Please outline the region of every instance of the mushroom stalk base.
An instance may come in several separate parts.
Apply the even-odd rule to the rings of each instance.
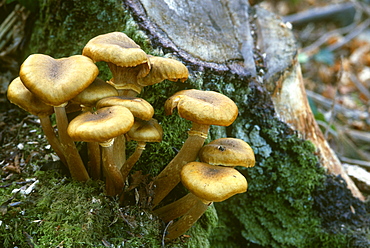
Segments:
[[[41,126],[46,137],[49,143],[54,151],[60,159],[60,160],[64,165],[68,167],[68,164],[64,155],[62,146],[61,146],[60,142],[55,134],[54,130],[51,124],[51,122],[49,116],[39,116]]]
[[[90,174],[92,178],[92,179],[97,180],[101,179],[101,152],[100,147],[98,142],[87,142],[88,154],[89,160],[88,165]]]
[[[155,178],[153,183],[154,187],[154,192],[153,207],[163,200],[166,195],[180,182],[180,172],[183,166],[188,163],[196,160],[199,151],[203,145],[208,133],[210,125],[204,125],[198,124],[193,122],[192,128],[189,132],[189,135],[183,146],[179,152],[158,176]]]
[[[68,134],[67,131],[68,124],[66,112],[64,107],[54,107],[55,117],[56,115],[56,121],[58,128],[58,132],[60,141],[69,170],[73,179],[80,181],[86,181],[90,178],[74,142]]]
[[[166,223],[179,217],[182,216],[192,208],[192,207],[201,200],[193,194],[192,193],[188,193],[188,194],[177,200],[176,201],[169,204],[158,209],[154,210],[154,213]]]
[[[174,239],[185,233],[188,229],[190,229],[193,225],[204,213],[212,203],[213,202],[203,202],[203,201],[199,199],[193,207],[184,215],[177,221],[167,229],[168,234],[164,238],[168,241]]]
[[[132,154],[126,161],[120,170],[121,173],[124,181],[125,181],[129,173],[135,164],[139,159],[142,153],[145,149],[146,143],[144,142],[138,142],[135,150]]]
[[[107,195],[114,196],[122,192],[124,185],[124,181],[122,175],[116,165],[114,159],[114,150],[113,145],[109,146],[103,146],[101,143],[102,155],[102,163],[104,170],[106,173],[106,183]]]
[[[114,148],[114,160],[115,164],[119,170],[122,167],[126,160],[126,139],[124,135],[120,135],[114,139],[113,150]]]

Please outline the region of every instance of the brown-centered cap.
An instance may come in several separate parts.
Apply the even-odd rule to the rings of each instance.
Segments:
[[[230,166],[235,167],[233,166],[253,167],[255,164],[255,158],[254,153],[251,147],[244,141],[240,139],[234,138],[221,138],[213,141],[202,147],[199,153],[199,159],[203,162],[215,165]]]
[[[232,124],[238,115],[238,109],[235,103],[231,99],[224,95],[213,91],[204,91],[192,89],[190,90],[183,90],[176,93],[169,98],[165,103],[165,111],[167,115],[172,114],[176,106],[179,116],[186,119],[199,124],[224,126],[228,126]]]
[[[69,124],[67,131],[71,138],[76,141],[95,142],[103,143],[109,140],[125,133],[129,131],[132,126],[134,122],[134,118],[131,112],[127,108],[120,106],[113,106],[99,109],[95,112],[85,112],[79,115],[72,120]]]
[[[98,109],[101,108],[109,106],[123,106],[129,109],[135,117],[139,118],[143,120],[149,120],[153,117],[154,113],[154,109],[150,103],[145,100],[141,98],[135,97],[121,96],[118,96],[114,97],[110,97],[104,98],[97,102],[96,106]]]
[[[248,185],[244,176],[234,168],[211,165],[206,163],[198,162],[190,162],[182,167],[181,176],[182,184],[192,193],[203,200],[211,202],[220,202],[225,200],[236,194],[246,192]]]
[[[27,89],[22,82],[18,76],[9,85],[7,91],[7,97],[10,102],[18,106],[28,112],[34,115],[39,116],[47,116],[51,115],[54,111],[53,107],[44,103]]]
[[[96,78],[90,85],[70,101],[89,107],[94,107],[98,101],[104,98],[114,96],[118,96],[118,91],[111,85],[107,83],[103,80],[99,78]]]
[[[183,83],[188,77],[188,70],[186,66],[182,63],[174,59],[167,58],[155,56],[148,56],[151,67],[149,74],[144,77],[137,79],[137,83],[142,87],[156,84],[161,82],[166,79],[175,82],[179,80]]]
[[[128,140],[132,140],[140,142],[161,142],[162,140],[163,134],[163,130],[161,126],[156,119],[152,118],[151,120],[147,121],[146,121],[136,118],[134,124],[131,128],[126,134],[126,136]]]
[[[144,63],[148,63],[147,54],[131,39],[125,34],[121,32],[113,32],[97,36],[88,41],[83,50],[82,54],[91,58],[94,62],[101,61],[109,62],[121,67],[133,67]]]
[[[99,72],[97,67],[90,58],[82,55],[76,55],[65,58],[55,59],[47,55],[39,54],[33,54],[26,59],[21,66],[20,71],[20,79],[28,89],[45,103],[54,106],[58,106],[67,102],[81,92],[93,82]]]

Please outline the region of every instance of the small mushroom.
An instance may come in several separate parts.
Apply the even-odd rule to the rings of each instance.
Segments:
[[[7,92],[7,97],[10,102],[18,106],[28,112],[39,117],[41,126],[46,137],[49,143],[64,165],[67,166],[67,164],[60,142],[56,136],[50,120],[50,116],[54,111],[53,107],[44,103],[27,89],[22,82],[18,76],[9,84]]]
[[[135,96],[141,93],[142,89],[146,86],[154,85],[163,81],[167,79],[167,80],[175,82],[178,81],[184,82],[188,77],[188,70],[186,66],[179,61],[173,59],[156,56],[147,55],[150,63],[150,71],[146,76],[142,77],[138,77],[132,72],[127,72],[126,83],[126,88],[131,91],[130,95]]]
[[[114,106],[124,106],[130,110],[134,117],[139,118],[143,120],[149,120],[153,117],[154,113],[154,109],[150,103],[145,100],[141,98],[125,96],[120,96],[116,97],[108,97],[100,100],[96,105],[98,109],[103,107]],[[126,155],[125,150],[126,146],[125,144],[126,140],[124,134],[115,139],[114,148],[115,156],[115,160],[118,167],[121,169],[126,160]]]
[[[55,59],[47,55],[39,54],[33,54],[26,59],[21,66],[20,71],[20,78],[24,85],[34,94],[44,102],[54,107],[54,109],[60,142],[72,177],[77,180],[84,181],[88,180],[89,176],[76,147],[72,139],[68,136],[67,131],[68,122],[66,114],[65,107],[69,101],[81,92],[93,82],[99,72],[97,67],[90,58],[80,55],[76,55],[65,58]]]
[[[240,139],[234,138],[221,138],[213,141],[202,147],[199,153],[199,157],[200,161],[213,165],[218,165],[234,167],[236,166],[249,167],[253,167],[255,164],[255,158],[254,153],[251,147],[244,141]]]
[[[174,82],[179,81],[184,82],[188,77],[188,70],[186,66],[181,62],[174,59],[167,58],[156,56],[148,56],[151,68],[148,74],[144,77],[138,78],[137,84],[143,87],[156,84],[161,82],[166,79]]]
[[[99,108],[110,106],[123,106],[129,109],[136,118],[139,118],[143,120],[149,120],[153,117],[154,113],[154,109],[150,103],[143,99],[142,98],[126,96],[111,96],[113,97],[108,97],[104,98],[97,102],[96,106]]]
[[[71,102],[80,104],[81,105],[83,109],[81,110],[86,111],[91,111],[93,107],[96,107],[96,103],[100,100],[109,97],[118,96],[118,93],[116,89],[111,85],[107,83],[103,80],[99,78],[96,78],[89,86],[76,96],[75,97],[71,99]]]
[[[113,32],[97,36],[88,41],[83,50],[82,54],[89,57],[96,62],[99,61],[106,61],[113,75],[113,79],[111,79],[110,83],[115,86],[118,91],[126,90],[127,81],[131,81],[129,77],[144,77],[149,73],[150,65],[148,61],[147,54],[131,39],[126,34],[119,32]]]
[[[248,186],[247,181],[243,175],[234,168],[211,165],[206,163],[198,162],[191,162],[184,166],[181,171],[181,180],[183,184],[190,192],[187,200],[191,200],[195,203],[186,213],[167,229],[168,234],[164,237],[168,240],[175,239],[184,233],[198,220],[213,202],[221,202],[231,197],[236,194],[246,192]]]
[[[232,125],[238,114],[238,109],[235,103],[229,98],[219,93],[212,91],[193,90],[184,90],[176,93],[165,102],[165,110],[166,114],[172,114],[176,106],[179,116],[188,120],[192,121],[192,128],[188,133],[188,137],[181,149],[165,168],[153,181],[154,189],[153,208],[180,182],[180,173],[181,169],[185,164],[196,160],[198,153],[207,137],[210,125],[227,126]]]
[[[119,194],[123,189],[124,183],[123,178],[114,160],[113,144],[114,138],[128,132],[134,123],[134,118],[131,112],[127,108],[120,106],[113,106],[99,109],[95,112],[84,112],[73,119],[68,126],[68,133],[72,139],[76,141],[95,142],[99,142],[102,150],[102,154],[103,168],[106,173],[107,183],[107,194],[113,196]],[[113,184],[113,188],[108,187]]]
[[[71,100],[72,103],[76,103],[80,105],[83,111],[93,111],[93,108],[95,108],[98,101],[104,98],[114,96],[118,96],[117,90],[111,85],[107,83],[103,80],[97,77],[89,86]],[[89,158],[88,162],[88,166],[90,175],[93,179],[100,179],[101,169],[101,163],[100,148],[98,142],[87,142],[88,158]]]
[[[120,171],[125,180],[134,165],[139,159],[142,153],[145,148],[147,142],[162,142],[163,130],[161,126],[156,119],[152,119],[148,121],[146,121],[136,118],[134,124],[131,128],[126,134],[127,140],[130,141],[132,140],[137,142],[137,146],[136,146],[135,150],[122,167]]]

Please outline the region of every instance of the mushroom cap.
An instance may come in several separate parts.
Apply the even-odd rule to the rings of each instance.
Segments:
[[[165,111],[167,115],[172,114],[176,106],[179,116],[186,119],[199,124],[224,126],[228,126],[232,124],[238,115],[238,109],[235,103],[231,99],[224,95],[213,91],[204,91],[192,89],[190,90],[183,90],[176,93],[166,100],[165,105]]]
[[[132,126],[134,122],[134,118],[131,112],[127,108],[120,106],[113,106],[99,109],[95,112],[85,112],[79,115],[72,120],[69,124],[67,131],[69,135],[72,139],[76,141],[95,142],[103,143],[111,139],[116,137],[129,131]]]
[[[136,97],[120,96],[112,96],[114,97],[110,97],[104,98],[97,102],[96,106],[98,109],[101,108],[111,106],[123,106],[129,109],[135,117],[139,118],[143,120],[149,120],[153,117],[154,113],[154,109],[150,103],[145,100],[141,98]]]
[[[97,36],[88,41],[88,42],[83,49],[82,54],[92,59],[94,62],[101,61],[109,62],[121,67],[133,67],[144,63],[148,63],[147,54],[131,39],[125,34],[121,32],[113,32]]]
[[[9,85],[7,91],[7,97],[10,102],[18,106],[28,112],[34,115],[39,116],[47,116],[51,115],[54,111],[53,107],[44,103],[27,89],[22,82],[18,76]]]
[[[203,162],[215,165],[230,166],[235,167],[233,166],[253,167],[255,164],[255,158],[254,153],[251,147],[247,143],[240,139],[234,138],[221,138],[213,141],[202,147],[199,153],[199,159]]]
[[[58,106],[67,102],[81,92],[93,82],[99,72],[97,67],[90,58],[82,55],[76,55],[65,58],[55,59],[47,55],[39,54],[33,54],[26,59],[21,66],[20,71],[20,79],[28,89],[45,103],[54,106]]]
[[[181,176],[182,184],[192,193],[203,200],[214,202],[220,202],[225,200],[236,194],[246,192],[248,186],[247,181],[241,173],[234,168],[211,165],[206,163],[198,162],[190,162],[182,167]]]
[[[149,74],[142,78],[138,78],[137,83],[143,87],[156,84],[161,82],[166,79],[175,82],[179,80],[183,82],[187,79],[189,74],[187,68],[184,64],[179,61],[173,59],[155,56],[148,56],[151,67]]]
[[[114,96],[118,96],[118,91],[111,85],[107,83],[103,80],[99,78],[96,78],[89,86],[71,100],[73,102],[75,102],[85,106],[91,107],[95,106],[98,101],[104,98]]]
[[[162,140],[163,134],[163,130],[161,126],[156,119],[151,118],[153,119],[146,121],[136,118],[134,124],[131,128],[126,134],[126,136],[129,140],[133,140],[141,142],[161,142]]]

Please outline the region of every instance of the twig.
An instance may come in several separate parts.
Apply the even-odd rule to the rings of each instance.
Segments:
[[[337,103],[335,103],[334,107],[336,112],[342,114],[347,118],[359,120],[357,119],[366,119],[370,117],[369,113],[364,111],[356,110],[347,108]],[[311,98],[313,101],[321,106],[325,109],[330,109],[333,103],[333,101],[327,98],[326,98],[319,94],[309,90],[306,90],[306,92],[307,96]]]
[[[348,14],[355,11],[354,4],[352,3],[347,2],[347,3],[338,4],[334,4],[323,7],[319,7],[310,9],[299,13],[290,15],[283,18],[284,22],[289,22],[296,25],[301,25],[307,23],[321,20],[330,18],[331,19],[336,16],[345,14],[349,15]]]
[[[370,23],[370,19],[368,18],[363,22],[361,23],[354,29],[349,33],[342,39],[340,39],[340,41],[329,46],[327,48],[328,51],[333,51],[341,47],[346,44],[361,33],[367,28],[369,27]]]
[[[34,242],[33,241],[33,237],[26,232],[24,230],[23,234],[25,237],[28,244],[30,248],[34,248],[35,246]]]
[[[173,224],[173,220],[172,220],[168,222],[163,232],[162,239],[162,248],[165,248],[165,237],[167,233],[167,231],[170,225],[171,226]]]
[[[301,53],[304,53],[309,55],[313,53],[315,51],[322,45],[325,43],[332,37],[339,34],[341,35],[345,34],[354,29],[357,25],[357,23],[353,23],[349,25],[342,28],[339,28],[331,31],[323,35],[317,40],[310,45],[301,49]]]
[[[368,101],[370,101],[370,91],[363,85],[355,74],[351,73],[349,73],[349,76],[351,80],[355,85],[360,92],[364,95],[365,95]]]
[[[366,169],[370,169],[370,162],[368,161],[353,159],[346,157],[340,157],[339,159],[343,162],[345,163],[357,165]]]
[[[342,28],[337,29],[330,31],[323,35],[317,40],[310,45],[301,49],[301,53],[304,53],[310,55],[322,45],[328,41],[332,36],[340,34],[341,35],[342,35],[349,32],[355,28],[357,24],[355,23],[353,23],[349,25]]]
[[[334,121],[336,113],[335,108],[336,101],[338,94],[338,85],[341,80],[343,73],[343,58],[341,58],[341,61],[340,68],[336,76],[335,93],[330,110],[330,117],[328,123],[328,128],[326,128],[324,135],[325,138],[327,141],[330,128]]]
[[[362,131],[350,129],[345,129],[344,131],[346,135],[350,137],[350,139],[357,143],[358,144],[362,145],[360,144],[370,145],[370,133],[367,131]]]

